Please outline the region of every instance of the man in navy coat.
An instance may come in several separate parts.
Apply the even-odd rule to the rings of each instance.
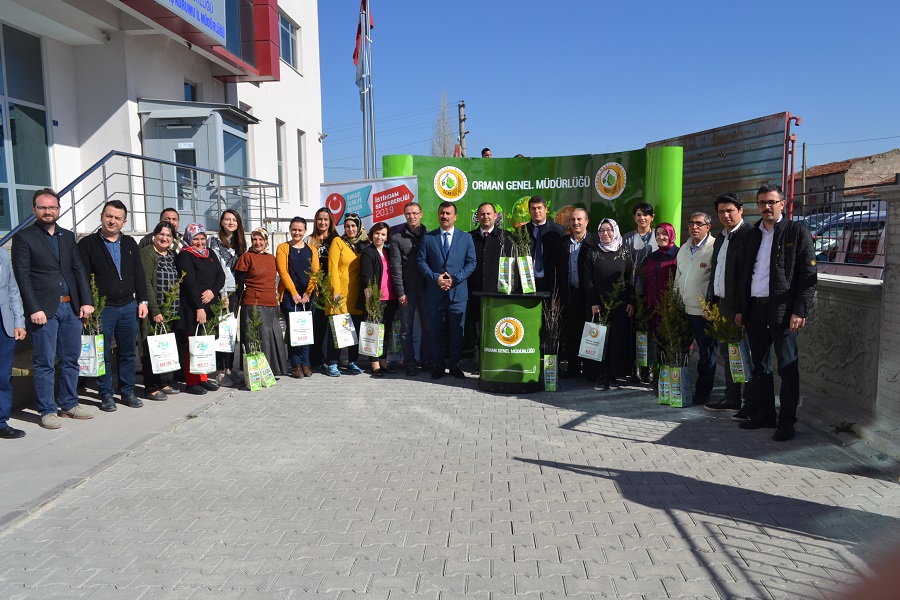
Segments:
[[[432,351],[435,367],[431,378],[438,379],[445,375],[445,358],[444,353],[445,325],[449,330],[450,374],[457,378],[466,378],[459,366],[462,356],[464,326],[468,294],[467,279],[476,268],[475,248],[470,233],[455,228],[457,213],[456,206],[450,202],[441,202],[438,213],[440,227],[425,234],[419,248],[418,265],[426,280],[426,296],[428,303],[432,334]]]

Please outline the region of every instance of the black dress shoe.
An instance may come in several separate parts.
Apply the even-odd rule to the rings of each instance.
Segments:
[[[795,434],[793,426],[789,425],[785,426],[781,425],[782,426],[778,426],[775,432],[772,437],[773,441],[783,442],[787,441],[793,438]]]
[[[391,374],[393,374],[397,372],[396,368],[395,368],[389,364],[385,366],[381,369],[386,373]]]
[[[405,371],[407,376],[412,377],[416,376],[417,374],[417,368],[414,366],[409,366],[411,367],[406,367]]]
[[[777,424],[775,420],[770,420],[762,418],[754,417],[749,420],[739,423],[739,428],[744,429],[751,430],[763,428],[776,428]]]
[[[372,377],[384,377],[384,369],[373,369],[371,373]]]
[[[214,381],[210,380],[201,381],[199,385],[207,390],[212,391],[216,391],[220,388],[219,384]]]
[[[134,408],[139,408],[143,407],[143,403],[141,399],[137,398],[135,395],[131,394],[132,395],[122,395],[121,399],[123,404],[129,407]]]
[[[434,379],[438,379],[443,378],[445,374],[445,370],[443,369],[434,369],[431,374],[431,378]]]
[[[185,392],[189,394],[198,395],[202,395],[207,394],[207,389],[199,385],[194,386],[189,386],[185,388]]]
[[[102,398],[100,408],[101,411],[108,412],[113,412],[117,410],[117,406],[112,396],[107,396]]]
[[[458,368],[453,368],[455,369],[450,369],[450,375],[458,379],[464,379],[467,377],[466,376],[462,370]]]
[[[25,431],[13,428],[7,425],[0,429],[0,439],[16,439],[24,437],[26,435]]]

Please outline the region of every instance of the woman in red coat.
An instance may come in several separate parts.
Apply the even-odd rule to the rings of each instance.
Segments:
[[[648,357],[657,357],[656,346],[654,339],[658,332],[659,318],[656,310],[662,294],[668,290],[670,279],[674,279],[676,271],[676,260],[679,248],[676,244],[676,233],[674,227],[668,223],[662,223],[655,228],[655,237],[659,248],[651,253],[646,260],[645,298],[646,304],[652,316],[648,338]]]

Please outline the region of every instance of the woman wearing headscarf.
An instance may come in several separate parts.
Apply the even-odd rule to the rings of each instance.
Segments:
[[[338,237],[332,213],[326,208],[322,207],[314,214],[313,231],[304,240],[318,256],[319,270],[324,273],[328,273],[328,254],[332,241]],[[311,368],[316,369],[322,367],[327,359],[323,347],[324,343],[333,344],[330,338],[330,328],[326,314],[320,310],[315,310],[313,314],[314,344],[309,349]]]
[[[279,310],[276,281],[277,275],[277,262],[275,256],[268,252],[268,232],[263,228],[256,228],[251,233],[251,242],[249,250],[239,257],[235,265],[235,278],[241,307],[240,312],[241,339],[246,353],[251,351],[248,345],[251,321],[254,320],[254,311],[260,323],[255,332],[259,339],[260,349],[265,356],[274,376],[288,374],[287,350],[285,345],[279,318]]]
[[[279,245],[276,252],[276,261],[278,273],[280,277],[278,291],[281,309],[285,324],[289,323],[289,313],[299,310],[311,311],[315,316],[314,299],[314,283],[310,275],[319,269],[318,253],[304,241],[306,230],[306,219],[294,216],[289,225],[290,240]],[[312,373],[310,365],[310,345],[292,346],[286,338],[287,349],[292,378],[311,377]]]
[[[381,322],[385,325],[386,335],[389,331],[398,307],[397,295],[394,290],[390,267],[389,253],[385,245],[388,238],[389,227],[385,222],[375,223],[368,234],[371,244],[364,247],[361,256],[361,272],[363,291],[359,296],[357,303],[357,308],[363,309],[370,296],[369,286],[374,283],[379,289],[383,317]],[[383,376],[385,372],[392,373],[396,372],[385,357],[382,345],[382,353],[377,357],[371,359],[372,376],[379,377]]]
[[[146,397],[151,400],[164,401],[171,395],[179,394],[179,390],[173,386],[174,373],[153,374],[147,338],[154,333],[157,326],[164,322],[165,316],[162,312],[165,296],[177,283],[180,275],[175,260],[174,241],[177,235],[174,226],[167,222],[160,222],[154,229],[151,239],[151,243],[140,251],[141,260],[143,265],[148,293],[148,318],[139,321],[140,336],[140,344],[142,351],[142,371]],[[179,310],[179,300],[176,298],[171,310],[177,314]]]
[[[602,220],[598,228],[599,243],[596,248],[591,248],[586,265],[585,293],[593,315],[599,315],[608,327],[604,358],[599,364],[595,389],[604,391],[617,386],[616,379],[630,375],[633,362],[629,351],[631,330],[629,320],[633,314],[634,292],[631,275],[632,263],[615,220],[606,218]]]
[[[335,299],[340,298],[340,305],[332,314],[349,313],[357,332],[362,321],[363,311],[357,305],[361,290],[360,255],[364,246],[368,244],[368,237],[357,214],[351,213],[344,217],[344,235],[333,240],[328,255],[328,270]],[[334,377],[341,376],[337,366],[341,351],[330,344],[327,350],[326,374]],[[348,351],[348,362],[347,372],[351,374],[359,374],[364,371],[357,365],[358,355],[358,346],[349,346]]]
[[[180,289],[178,330],[182,333],[177,337],[184,345],[182,351],[186,392],[194,394],[204,394],[209,390],[216,390],[220,387],[216,382],[208,379],[206,374],[192,374],[187,366],[189,359],[187,339],[195,335],[199,324],[201,333],[203,326],[212,315],[211,304],[220,294],[225,284],[225,274],[216,254],[206,247],[207,236],[204,226],[198,223],[190,223],[186,228],[183,238],[186,245],[183,250],[176,255],[176,263],[183,278]]]
[[[646,305],[652,315],[648,335],[648,356],[650,360],[658,363],[657,351],[655,339],[658,332],[659,322],[657,307],[663,294],[669,289],[670,280],[674,280],[677,268],[676,261],[679,248],[676,244],[676,231],[671,223],[662,223],[655,228],[655,237],[659,248],[649,255],[646,262]],[[651,368],[651,373],[656,372]]]

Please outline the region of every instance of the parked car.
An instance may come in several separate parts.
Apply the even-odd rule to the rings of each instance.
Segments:
[[[848,214],[841,218],[833,221],[823,228],[814,241],[818,271],[822,273],[879,279],[883,278],[884,262],[884,249],[887,226],[887,213],[862,211]]]

